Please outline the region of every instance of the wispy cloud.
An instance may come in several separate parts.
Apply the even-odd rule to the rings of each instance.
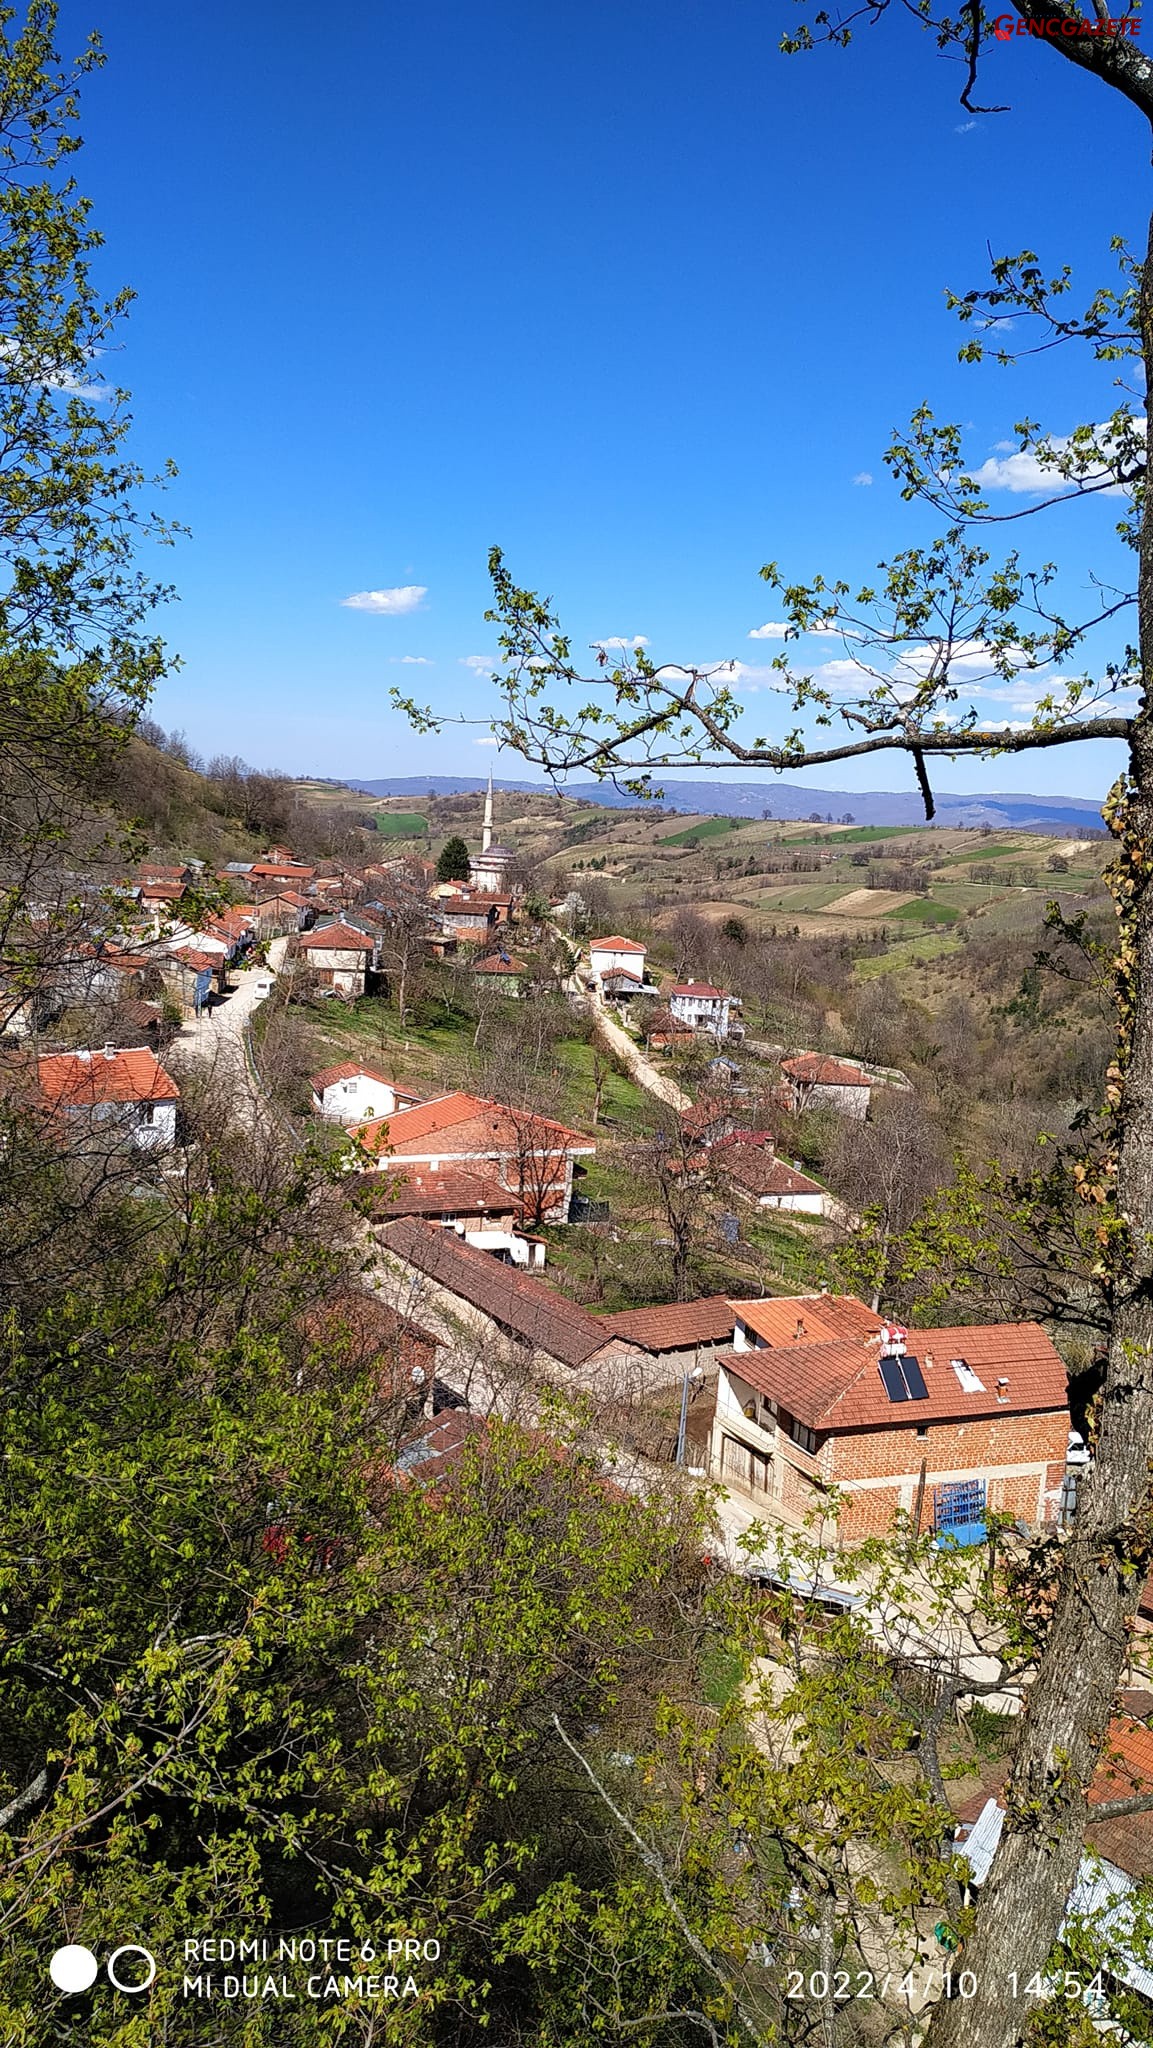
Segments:
[[[390,657],[390,662],[395,665],[435,665],[430,658],[409,655]]]
[[[954,132],[958,134],[965,134],[975,129],[978,125],[977,120],[969,120],[956,126]]]
[[[754,640],[784,640],[788,631],[787,622],[767,622],[759,627],[749,631],[747,638]]]
[[[855,487],[868,487],[872,485],[874,480],[872,473],[863,470],[853,475],[851,482]]]
[[[638,635],[636,636],[612,636],[593,641],[592,645],[605,651],[632,651],[649,646],[648,636]]]
[[[407,585],[383,589],[362,591],[351,594],[340,601],[343,607],[373,614],[395,616],[410,613],[418,609],[427,594],[427,586]]]
[[[62,366],[53,369],[43,365],[38,371],[34,355],[30,356],[28,344],[13,336],[0,336],[0,358],[15,365],[15,378],[25,378],[65,397],[91,402],[103,402],[115,397],[115,386],[99,381],[92,381],[78,371]],[[85,362],[93,362],[106,352],[97,347],[82,352]]]
[[[476,654],[460,658],[460,665],[467,666],[475,675],[488,677],[494,672],[497,666],[497,657],[483,654]]]
[[[474,739],[473,744],[482,747],[499,747],[500,743],[496,737],[492,736],[482,736]]]

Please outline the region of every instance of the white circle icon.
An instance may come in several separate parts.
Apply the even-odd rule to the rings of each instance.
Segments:
[[[78,1994],[88,1989],[95,1980],[98,1970],[97,1958],[89,1948],[78,1944],[70,1944],[60,1948],[53,1953],[48,1966],[51,1979],[61,1992],[70,1995]]]
[[[137,1944],[125,1944],[115,1949],[106,1964],[107,1976],[114,1987],[124,1993],[135,1994],[147,1990],[153,1982],[157,1973],[156,1960],[150,1951]],[[130,1955],[135,1955],[144,1959],[147,1973],[133,1981],[125,1981],[117,1975],[115,1966],[121,1958]]]

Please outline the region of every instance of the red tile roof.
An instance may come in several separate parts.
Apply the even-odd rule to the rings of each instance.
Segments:
[[[613,1333],[634,1342],[651,1351],[686,1349],[700,1343],[730,1342],[734,1331],[735,1311],[731,1302],[724,1297],[714,1296],[687,1303],[650,1307],[610,1314],[600,1318]]]
[[[441,1286],[482,1311],[513,1336],[569,1366],[578,1367],[615,1339],[603,1324],[550,1287],[463,1243],[454,1233],[415,1219],[402,1218],[384,1227],[380,1237],[386,1248]]]
[[[1064,1411],[1068,1402],[1065,1366],[1039,1324],[1028,1322],[988,1326],[966,1326],[907,1333],[907,1353],[920,1362],[929,1397],[915,1402],[890,1403],[879,1369],[878,1346],[847,1335],[837,1341],[782,1338],[763,1349],[728,1353],[725,1363],[810,1428],[821,1430],[874,1429],[912,1421],[961,1420],[998,1414]],[[965,1391],[949,1361],[963,1359],[983,1382],[982,1391]],[[756,1310],[785,1308],[785,1303],[735,1303],[742,1320],[753,1326]],[[803,1310],[806,1326],[814,1319],[812,1310]],[[795,1324],[799,1304],[791,1303]],[[871,1313],[856,1303],[863,1317]]]
[[[265,861],[252,863],[248,870],[253,876],[269,879],[302,880],[312,879],[316,870],[308,865],[297,863],[284,863]]]
[[[310,1075],[310,1086],[317,1095],[322,1094],[326,1089],[343,1081],[361,1077],[374,1081],[390,1089],[399,1097],[409,1098],[413,1103],[419,1102],[419,1091],[386,1075],[378,1069],[362,1061],[350,1059]]]
[[[716,1126],[732,1126],[735,1120],[736,1112],[732,1103],[721,1100],[703,1100],[692,1105],[682,1114],[681,1122],[684,1132],[691,1137],[703,1137]]]
[[[883,1318],[852,1296],[821,1293],[804,1295],[735,1301],[734,1305],[741,1320],[772,1346],[800,1343],[822,1343],[842,1339],[863,1339],[880,1329]]]
[[[316,928],[301,935],[296,942],[301,949],[335,950],[342,951],[352,950],[373,951],[374,943],[371,937],[340,922]]]
[[[724,1142],[715,1150],[721,1172],[739,1187],[758,1196],[781,1196],[791,1194],[820,1194],[825,1192],[816,1182],[772,1156],[771,1152],[749,1144]]]
[[[725,1000],[725,992],[709,983],[691,981],[674,985],[670,991],[670,996],[697,998],[704,1000]]]
[[[782,1061],[781,1069],[789,1078],[804,1085],[871,1087],[873,1083],[868,1075],[859,1067],[828,1056],[812,1053],[803,1053]]]
[[[179,900],[184,892],[184,884],[179,881],[163,881],[154,883],[145,883],[140,886],[141,899],[170,902]]]
[[[150,1048],[117,1049],[110,1054],[103,1051],[78,1052],[41,1056],[38,1060],[39,1087],[44,1100],[55,1109],[71,1110],[109,1103],[142,1103],[179,1099],[179,1089],[169,1074],[161,1067]]]
[[[172,950],[168,957],[199,973],[207,968],[215,972],[221,966],[224,956],[220,954],[209,954],[194,948],[178,948]]]
[[[437,1217],[451,1214],[455,1216],[516,1215],[521,1206],[519,1198],[494,1179],[458,1170],[434,1174],[421,1170],[383,1176],[373,1173],[360,1176],[361,1188],[371,1194],[373,1215],[384,1217],[420,1216]]]
[[[589,941],[589,951],[612,951],[622,953],[645,955],[647,948],[619,935],[612,935]]]
[[[537,1149],[553,1151],[595,1150],[594,1142],[582,1134],[532,1112],[516,1112],[498,1103],[457,1091],[359,1127],[359,1136],[369,1143],[380,1133],[394,1149],[449,1132],[457,1126],[482,1120],[486,1126],[486,1150],[523,1150],[531,1138]]]
[[[470,1438],[485,1436],[488,1427],[486,1418],[478,1413],[462,1408],[451,1408],[423,1421],[419,1429],[402,1439],[397,1449],[391,1475],[396,1480],[425,1482],[441,1478],[449,1467],[458,1460]]]
[[[1087,1795],[1090,1808],[1107,1800],[1126,1799],[1153,1790],[1153,1732],[1126,1716],[1117,1716],[1110,1723],[1105,1750]],[[1133,1877],[1153,1876],[1153,1828],[1149,1812],[1096,1823],[1090,1819],[1085,1834],[1085,1846]],[[962,1822],[974,1823],[990,1796],[1004,1806],[1003,1794],[1009,1768],[1006,1760],[982,1771],[981,1789],[956,1807],[956,1818]]]

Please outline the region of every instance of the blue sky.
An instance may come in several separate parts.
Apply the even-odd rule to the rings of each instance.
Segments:
[[[466,731],[420,740],[389,706],[397,682],[442,708],[482,715],[491,697],[468,658],[488,654],[486,550],[499,541],[517,579],[554,594],[576,643],[643,634],[655,659],[767,663],[777,648],[747,636],[778,613],[757,572],[763,561],[857,578],[924,531],[884,475],[887,436],[921,399],[971,425],[975,459],[993,458],[1024,411],[1064,431],[1105,401],[1071,356],[1012,371],[961,369],[942,291],[983,282],[986,242],[1073,264],[1087,288],[1107,274],[1109,235],[1140,236],[1149,198],[1148,143],[1138,114],[1044,48],[1020,39],[988,51],[989,97],[1012,101],[1011,114],[970,119],[956,103],[961,77],[901,15],[842,52],[785,60],[775,45],[793,10],[769,0],[501,0],[497,6],[346,1],[324,12],[286,0],[168,0],[156,9],[110,0],[100,9],[65,7],[64,41],[99,26],[110,62],[85,93],[80,177],[106,238],[102,278],[138,291],[115,372],[133,388],[141,459],[175,458],[181,472],[167,503],[193,534],[164,564],[182,593],[164,625],[185,666],[159,693],[156,716],[201,747],[300,772],[361,775],[485,772],[495,756]],[[1114,748],[941,768],[941,787],[1102,792],[1118,766]],[[1109,535],[1116,504],[1065,510],[1035,552],[1060,550],[1071,590],[1120,566]],[[904,787],[908,770],[897,760],[813,775],[835,787]],[[389,613],[346,606],[350,594],[421,589],[414,608]],[[744,679],[760,730],[773,718],[755,673]],[[532,773],[502,754],[497,773]]]

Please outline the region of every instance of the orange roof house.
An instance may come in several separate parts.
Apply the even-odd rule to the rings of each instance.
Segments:
[[[796,1114],[808,1108],[826,1107],[859,1120],[867,1117],[874,1083],[873,1078],[857,1065],[827,1055],[805,1052],[780,1061],[786,1105]]]
[[[1064,1469],[1069,1425],[1065,1368],[1048,1337],[1036,1322],[907,1331],[901,1360],[881,1356],[881,1318],[852,1297],[820,1295],[736,1303],[734,1347],[718,1359],[720,1380],[710,1464],[718,1477],[779,1504],[786,1514],[805,1514],[835,1485],[849,1497],[838,1531],[842,1541],[889,1530],[898,1511],[922,1514],[922,1526],[947,1526],[950,1490],[965,1484],[980,1507],[968,1519],[981,1523],[986,1512],[1004,1512],[1035,1526],[1054,1520]]]
[[[562,1221],[568,1216],[575,1161],[595,1154],[595,1144],[582,1134],[543,1116],[459,1091],[358,1127],[356,1135],[382,1168],[394,1162],[419,1162],[435,1174],[449,1167],[494,1175],[519,1201],[526,1222]]]
[[[149,1150],[167,1150],[176,1142],[176,1108],[180,1090],[149,1047],[123,1048],[108,1044],[100,1051],[79,1051],[38,1057],[36,1072],[41,1101],[51,1116],[61,1120],[67,1129],[77,1124],[110,1125],[133,1144]]]
[[[65,1111],[80,1110],[103,1104],[178,1101],[180,1090],[149,1048],[121,1049],[107,1046],[101,1051],[79,1051],[38,1057],[38,1076],[41,1095],[50,1108]]]

